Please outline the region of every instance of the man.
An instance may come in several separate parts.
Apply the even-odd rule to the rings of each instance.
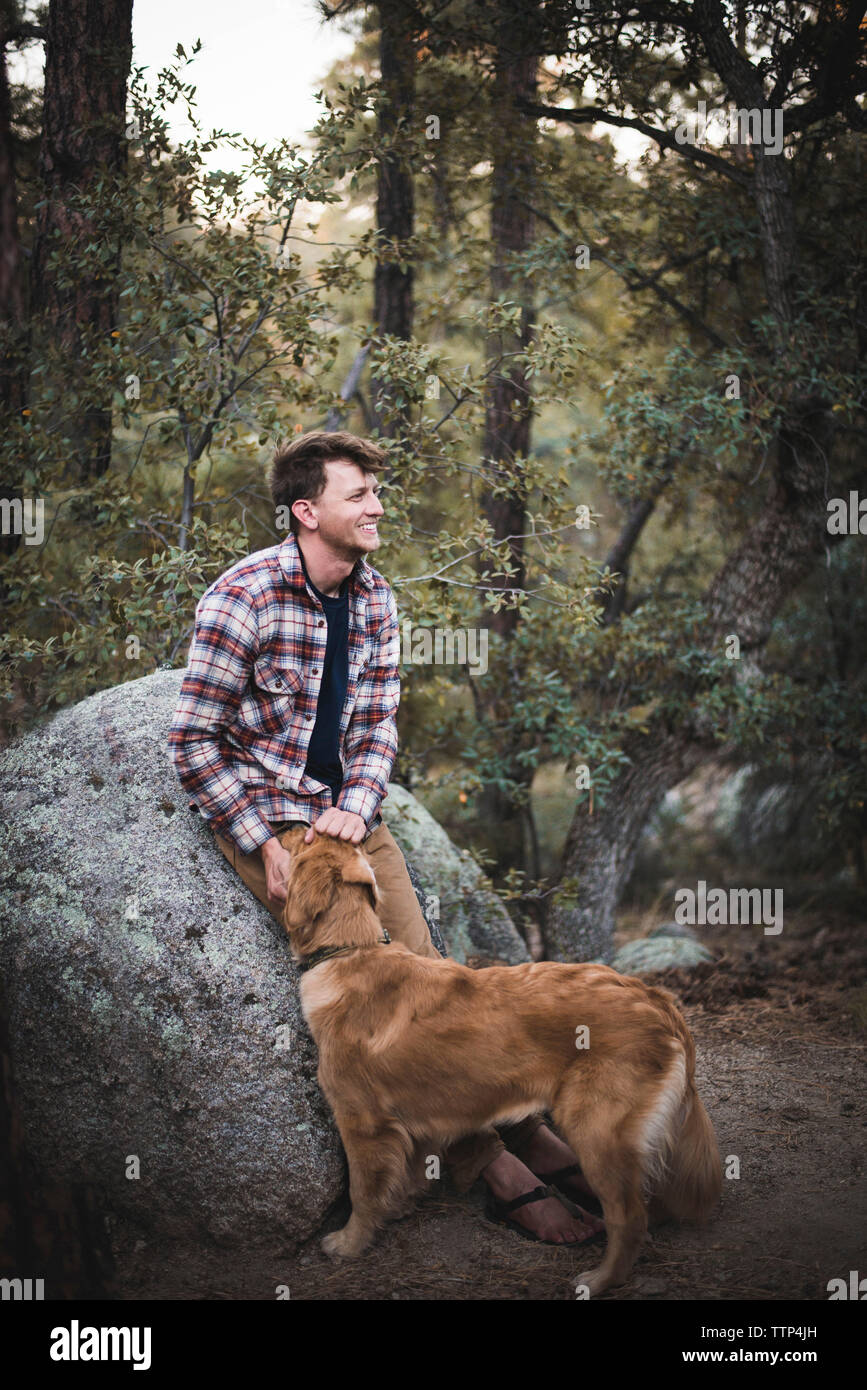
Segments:
[[[379,547],[378,522],[383,513],[376,476],[386,457],[377,445],[344,432],[312,432],[276,450],[270,485],[277,514],[289,519],[287,540],[233,565],[207,591],[199,602],[189,663],[168,741],[183,788],[215,831],[217,844],[247,885],[280,922],[291,857],[280,840],[291,822],[308,822],[308,843],[316,832],[363,844],[378,880],[381,922],[391,937],[423,955],[438,957],[400,852],[379,813],[397,750],[396,714],[399,698],[397,606],[388,583],[364,559]],[[536,1115],[516,1125],[488,1129],[451,1145],[445,1156],[458,1190],[467,1190],[480,1174],[490,1187],[489,1213],[532,1237],[555,1243],[582,1243],[602,1229],[602,1223],[540,1187],[540,1176],[575,1166],[575,1155]],[[579,1173],[562,1176],[563,1190],[589,1191]]]

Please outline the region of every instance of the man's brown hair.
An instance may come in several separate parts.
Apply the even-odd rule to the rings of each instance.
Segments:
[[[275,508],[287,507],[290,530],[297,535],[300,523],[290,509],[296,500],[314,501],[320,496],[326,485],[325,463],[332,461],[346,461],[357,464],[366,472],[376,472],[384,467],[386,456],[384,450],[371,440],[363,439],[343,431],[312,431],[278,447],[275,452],[270,477],[270,487]]]

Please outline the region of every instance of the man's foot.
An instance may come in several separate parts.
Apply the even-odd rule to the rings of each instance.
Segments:
[[[543,1124],[534,1133],[529,1141],[520,1150],[520,1158],[538,1177],[549,1176],[559,1170],[579,1163],[577,1157],[570,1147],[547,1126]],[[592,1197],[596,1196],[583,1174],[578,1173],[565,1178],[558,1178],[556,1184],[566,1195]]]
[[[580,1244],[591,1239],[604,1229],[604,1222],[594,1216],[584,1212],[574,1217],[555,1196],[523,1205],[509,1214],[509,1219],[521,1225],[541,1240],[557,1244]],[[539,1185],[538,1177],[515,1155],[505,1151],[484,1169],[482,1174],[495,1198],[501,1201],[508,1201],[530,1192]]]

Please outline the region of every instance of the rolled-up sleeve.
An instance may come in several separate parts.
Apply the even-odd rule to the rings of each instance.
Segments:
[[[360,679],[354,710],[346,735],[344,751],[344,779],[337,803],[339,809],[357,814],[368,824],[373,820],[385,795],[398,748],[396,716],[400,698],[398,613],[394,595],[388,590],[387,613],[373,641],[369,662]]]
[[[252,852],[271,837],[272,830],[247,793],[242,783],[226,762],[219,745],[220,733],[234,723],[259,647],[257,614],[247,591],[229,588],[204,595],[197,606],[194,633],[180,696],[168,736],[171,756],[184,790],[215,829],[234,842],[243,854]]]

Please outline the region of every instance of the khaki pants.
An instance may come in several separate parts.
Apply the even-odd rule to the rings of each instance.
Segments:
[[[382,822],[364,839],[363,848],[372,865],[380,895],[378,914],[382,924],[392,938],[406,945],[417,954],[442,959],[434,946],[419,905],[401,852],[386,825]],[[545,1119],[541,1113],[511,1125],[491,1126],[463,1138],[449,1147],[444,1156],[457,1191],[465,1192],[485,1169],[507,1146],[514,1151],[524,1145]],[[281,925],[281,906],[268,898],[264,863],[260,849],[245,855],[225,838],[215,833],[216,843],[246,885]],[[286,827],[281,823],[272,823],[273,832],[280,836]]]

